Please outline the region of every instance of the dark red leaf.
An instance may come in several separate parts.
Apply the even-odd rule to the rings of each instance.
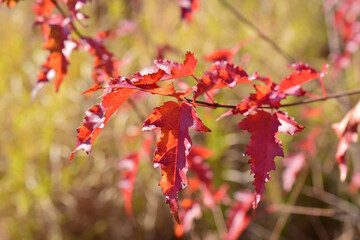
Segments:
[[[209,71],[205,72],[203,76],[199,81],[200,81],[196,86],[195,94],[194,95],[194,99],[198,98],[201,95],[209,91],[220,88],[228,87],[232,88],[239,84],[244,83],[251,83],[251,82],[246,72],[240,67],[225,61],[217,62],[212,65]]]
[[[265,183],[270,180],[269,172],[276,169],[274,159],[277,156],[284,157],[282,146],[280,141],[276,136],[278,132],[286,132],[292,135],[302,130],[304,128],[298,125],[293,119],[287,116],[287,114],[281,112],[277,112],[273,114],[260,110],[256,110],[253,115],[249,115],[238,124],[238,129],[247,130],[252,134],[250,141],[246,149],[245,154],[251,156],[251,158],[249,162],[251,166],[251,171],[254,175],[255,197],[254,208],[256,208],[265,190]]]
[[[178,192],[186,186],[187,182],[186,173],[188,169],[188,164],[186,158],[190,151],[191,145],[192,144],[188,129],[190,127],[199,132],[210,132],[210,129],[207,128],[197,116],[195,110],[190,104],[186,103],[179,104],[175,102],[165,102],[162,106],[155,108],[153,113],[147,116],[147,118],[143,126],[143,130],[147,131],[159,128],[161,129],[161,138],[155,143],[157,147],[155,151],[154,166],[162,168],[162,178],[159,184],[162,188],[163,193],[166,195],[166,202],[168,203],[176,221],[179,222],[177,198]]]
[[[193,13],[197,11],[200,7],[200,0],[178,0],[180,8],[181,8],[181,19],[185,19],[189,22],[191,22],[193,18]]]
[[[135,181],[138,169],[139,158],[139,154],[135,153],[124,157],[125,158],[118,162],[118,168],[123,171],[122,172],[118,185],[125,199],[125,208],[126,212],[129,217],[133,217],[132,204],[132,198]]]

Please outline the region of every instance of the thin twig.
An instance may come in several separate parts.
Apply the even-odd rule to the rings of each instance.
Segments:
[[[225,0],[219,0],[219,2],[223,4],[229,11],[233,13],[236,18],[257,33],[258,36],[272,46],[274,50],[275,50],[282,56],[290,63],[294,63],[298,61],[297,60],[289,54],[284,51],[284,50],[280,48],[281,47],[268,37],[258,28],[242,14],[242,13],[235,9],[235,7],[230,4]]]
[[[360,89],[356,89],[356,90],[345,91],[333,94],[330,94],[326,97],[319,98],[313,99],[306,99],[296,102],[281,105],[280,108],[285,107],[290,107],[294,106],[307,104],[324,101],[330,99],[338,98],[346,96],[352,96],[350,95],[360,94]],[[194,102],[199,104],[213,108],[226,108],[233,109],[237,107],[237,105],[226,104],[214,103],[204,102],[206,101],[195,100]],[[267,109],[271,109],[275,107],[270,106],[262,106],[258,108]],[[184,98],[188,101],[191,102],[192,100],[188,98]]]
[[[55,0],[52,0],[50,1],[54,4],[56,8],[63,16],[64,17],[65,17],[66,19],[67,15],[65,12]],[[82,34],[81,33],[75,26],[72,22],[71,25],[74,31],[78,36],[78,37],[83,38],[84,38],[84,35]]]
[[[274,204],[270,206],[269,207],[269,211],[275,211],[293,214],[316,216],[333,217],[334,215],[344,213],[341,211],[333,209],[315,208],[310,207],[298,206],[279,204]]]

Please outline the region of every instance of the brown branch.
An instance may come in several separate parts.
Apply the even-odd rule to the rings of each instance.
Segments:
[[[282,56],[290,63],[294,63],[298,61],[297,60],[289,54],[284,51],[281,47],[268,37],[258,28],[242,14],[242,13],[235,9],[235,7],[230,4],[225,0],[217,0],[221,3],[240,21],[256,32],[258,36],[272,46],[273,49],[275,50]]]
[[[350,95],[360,94],[360,89],[356,89],[356,90],[345,91],[333,94],[330,94],[326,97],[319,98],[313,99],[306,99],[296,102],[285,104],[283,104],[279,107],[290,107],[294,106],[307,104],[324,101],[330,99],[338,98],[346,96],[352,96]],[[213,108],[226,108],[233,109],[237,107],[237,105],[214,103],[204,102],[206,101],[195,100],[194,102],[198,104],[199,104]],[[269,106],[263,106],[258,108],[267,109],[271,109],[275,107]],[[188,98],[184,98],[188,101],[191,102],[192,100]]]

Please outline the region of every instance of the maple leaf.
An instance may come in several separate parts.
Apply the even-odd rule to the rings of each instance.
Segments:
[[[213,177],[213,173],[209,165],[205,161],[204,163],[204,159],[209,158],[213,153],[212,151],[204,147],[197,146],[193,146],[187,158],[189,164],[189,168],[192,172],[196,173],[200,181],[204,183],[205,185],[209,186],[212,182]]]
[[[120,65],[120,62],[114,58],[113,54],[108,51],[103,44],[103,39],[95,39],[87,37],[83,37],[80,42],[80,46],[84,48],[94,56],[94,66],[92,76],[95,82],[93,86],[95,88],[99,86],[108,81],[111,77],[115,77],[121,74],[118,69]]]
[[[77,45],[71,38],[70,35],[71,30],[70,29],[68,20],[59,15],[56,15],[42,23],[43,32],[45,40],[43,47],[43,49],[49,50],[50,54],[45,62],[42,66],[41,72],[37,76],[37,82],[34,88],[32,93],[32,97],[34,97],[38,91],[44,84],[49,82],[53,77],[56,91],[58,91],[59,87],[67,73],[68,59],[72,51]]]
[[[186,158],[189,153],[192,144],[188,129],[190,127],[199,132],[210,132],[210,129],[207,128],[198,117],[193,106],[187,103],[180,104],[175,102],[169,101],[171,102],[165,102],[162,106],[155,108],[153,113],[147,116],[147,118],[143,125],[143,131],[147,131],[159,128],[161,129],[161,136],[155,144],[157,147],[155,151],[154,163],[154,167],[160,167],[162,170],[162,177],[159,184],[162,188],[164,194],[176,221],[180,222],[178,214],[177,193],[186,186],[187,182],[186,173],[188,169],[188,165]]]
[[[199,83],[195,86],[195,90],[194,99],[207,92],[212,90],[221,88],[226,87],[230,87],[230,88],[234,87],[239,84],[244,83],[251,83],[251,78],[249,78],[247,73],[240,67],[222,60],[221,62],[217,62],[212,65],[209,71],[205,72]]]
[[[191,199],[184,199],[180,201],[180,204],[179,217],[181,224],[175,224],[174,227],[174,232],[176,237],[178,238],[182,238],[184,233],[189,232],[191,229],[192,224],[195,219],[199,219],[202,216],[200,204],[195,201]]]
[[[300,62],[301,63],[292,64],[290,67],[296,70],[287,77],[282,80],[279,84],[279,93],[284,92],[289,89],[307,82],[314,79],[319,78],[321,82],[323,88],[324,94],[326,97],[326,93],[323,86],[322,77],[326,76],[326,71],[329,65],[325,64],[324,64],[323,68],[320,73],[315,70],[308,65]]]
[[[78,132],[75,149],[71,154],[69,160],[72,160],[76,151],[80,150],[84,150],[88,155],[90,152],[93,144],[95,140],[100,133],[107,122],[113,113],[136,91],[132,89],[125,89],[111,90],[110,88],[109,92],[104,95],[101,103],[97,104],[90,108],[86,112],[86,116],[83,121],[83,125],[78,128],[77,131]]]
[[[247,147],[245,154],[251,156],[249,162],[251,166],[251,173],[253,173],[255,179],[253,184],[255,187],[255,195],[254,208],[256,208],[265,190],[265,183],[270,180],[269,172],[276,169],[274,160],[275,156],[284,157],[282,146],[280,141],[276,136],[278,132],[286,132],[292,135],[302,130],[304,127],[300,126],[291,118],[287,114],[280,111],[272,114],[261,110],[256,110],[253,115],[249,115],[238,124],[238,129],[246,130],[252,134],[251,137],[250,142]]]
[[[204,56],[204,58],[206,61],[210,61],[214,62],[219,61],[226,61],[230,63],[232,63],[233,58],[236,53],[245,45],[250,41],[253,39],[251,38],[241,41],[232,48],[230,49],[219,49],[209,53]]]
[[[227,232],[222,239],[225,240],[234,240],[238,239],[241,234],[246,228],[251,221],[251,217],[247,215],[247,213],[251,207],[252,203],[254,199],[253,195],[250,192],[245,191],[241,192],[235,192],[235,201],[232,206],[227,212],[226,217]]]
[[[35,0],[35,2],[32,8],[36,16],[36,22],[40,22],[41,23],[45,21],[51,17],[53,9],[55,8],[55,4],[50,0]]]
[[[0,3],[4,3],[5,4],[9,7],[11,8],[15,6],[19,1],[20,0],[0,0]]]
[[[283,159],[283,163],[285,167],[285,169],[282,174],[282,178],[283,188],[286,192],[289,192],[295,182],[296,178],[297,175],[302,168],[305,163],[305,152],[295,154],[291,155],[288,156]]]
[[[199,10],[200,6],[200,0],[178,0],[178,3],[181,9],[181,20],[184,19],[185,19],[189,22],[191,22],[193,18],[193,12],[195,12]]]
[[[337,147],[336,158],[337,163],[338,161],[340,172],[340,181],[344,181],[347,175],[346,156],[346,152],[352,142],[354,143],[358,141],[358,136],[357,129],[360,122],[360,100],[353,109],[351,109],[340,122],[333,124],[332,127],[336,134],[339,139],[339,142]]]
[[[193,75],[197,62],[195,58],[193,53],[187,52],[185,60],[182,64],[164,59],[155,60],[153,66],[141,72],[143,73],[138,73],[133,76],[133,80],[134,84],[138,85],[155,83],[155,82],[174,79]],[[157,77],[161,75],[160,79]]]
[[[129,217],[133,217],[132,204],[132,198],[135,181],[135,180],[137,173],[139,161],[139,155],[138,153],[134,153],[124,157],[118,164],[118,169],[122,170],[122,172],[120,180],[118,184],[119,188],[120,188],[125,199],[125,208],[126,212]]]

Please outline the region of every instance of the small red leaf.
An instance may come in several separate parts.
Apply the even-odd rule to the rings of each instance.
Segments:
[[[181,224],[175,224],[174,229],[175,236],[178,238],[182,238],[184,233],[189,232],[190,230],[194,220],[199,218],[202,216],[200,204],[196,202],[191,199],[184,199],[180,201],[180,204],[179,217]]]
[[[200,7],[200,0],[178,0],[180,8],[181,8],[181,20],[184,19],[185,19],[189,22],[191,22],[193,18],[193,13],[197,11]]]
[[[282,80],[279,85],[279,91],[280,93],[286,91],[286,90],[291,88],[302,84],[314,79],[318,78],[322,78],[326,73],[327,65],[324,65],[324,66],[323,70],[319,73],[308,65],[300,62],[300,63],[293,64],[290,66],[296,70],[287,77]]]
[[[339,139],[339,142],[337,147],[336,160],[338,162],[340,170],[340,180],[343,181],[345,180],[347,174],[346,159],[346,152],[352,142],[354,143],[358,141],[358,136],[357,129],[360,122],[360,100],[356,106],[349,111],[341,121],[332,125],[332,127],[336,134]]]
[[[252,203],[254,200],[253,194],[249,192],[235,192],[235,202],[232,206],[227,212],[226,217],[227,232],[223,238],[223,240],[235,240],[239,238],[239,237],[249,224],[251,220],[250,216],[247,216],[247,213],[251,207]]]
[[[138,169],[139,158],[139,154],[135,153],[127,156],[118,163],[118,168],[123,171],[122,172],[120,180],[118,184],[119,187],[125,199],[125,208],[126,212],[129,217],[133,217],[132,204],[132,198],[135,181]]]
[[[115,91],[110,90],[107,94],[103,96],[102,102],[90,108],[86,112],[86,116],[83,121],[83,125],[77,129],[78,134],[75,149],[70,156],[70,161],[72,160],[76,151],[80,150],[84,150],[88,155],[90,152],[93,144],[95,140],[100,133],[107,122],[113,113],[133,94],[135,90],[131,89],[120,89]]]
[[[296,178],[297,175],[304,165],[305,163],[305,153],[296,153],[298,154],[290,155],[288,156],[283,159],[283,163],[285,167],[285,169],[282,174],[282,178],[283,188],[286,192],[289,192],[295,182]]]
[[[205,72],[199,83],[196,85],[195,90],[194,98],[196,99],[201,95],[207,92],[212,90],[221,88],[228,87],[232,88],[239,84],[246,83],[252,84],[246,72],[240,67],[225,61],[221,62],[217,62],[210,67],[209,71]]]
[[[186,173],[188,169],[188,164],[186,158],[190,151],[191,145],[192,144],[188,129],[190,127],[199,132],[208,132],[210,131],[197,116],[195,110],[190,104],[186,103],[179,104],[175,102],[165,102],[162,106],[155,108],[153,113],[147,116],[147,118],[143,126],[143,131],[147,131],[159,128],[161,129],[161,138],[155,143],[157,147],[155,151],[154,166],[162,168],[162,177],[159,184],[162,188],[163,193],[166,195],[166,202],[168,203],[176,221],[179,223],[177,198],[178,192],[186,186],[187,182]]]

